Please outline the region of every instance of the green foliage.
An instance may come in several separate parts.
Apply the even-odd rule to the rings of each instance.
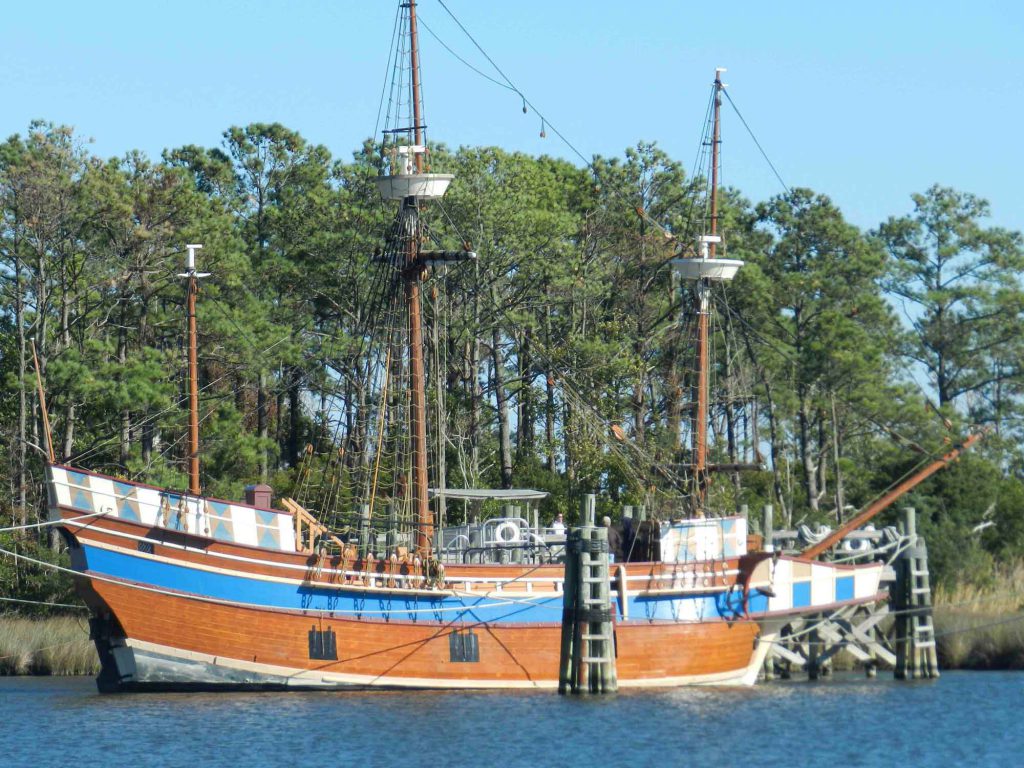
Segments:
[[[380,203],[372,182],[382,162],[372,142],[343,162],[280,123],[229,127],[219,148],[182,146],[153,161],[136,152],[111,160],[91,156],[69,128],[39,122],[0,146],[0,459],[12,478],[0,494],[0,514],[18,524],[43,516],[42,447],[28,340],[36,340],[60,460],[176,488],[186,487],[182,246],[201,241],[199,308],[203,488],[212,495],[236,499],[251,481],[270,480],[279,492],[312,499],[316,513],[342,526],[378,479],[375,511],[392,502],[407,510],[407,426],[388,423],[386,445],[376,441],[382,378],[366,378],[377,344],[378,251],[395,210]],[[720,322],[712,328],[712,462],[760,463],[761,472],[716,474],[709,495],[715,512],[775,503],[783,522],[834,522],[873,498],[921,459],[978,421],[993,426],[987,447],[921,487],[905,502],[917,505],[941,583],[984,582],[994,563],[1024,553],[1024,485],[1020,267],[1024,265],[1020,234],[981,226],[987,205],[972,195],[936,186],[915,197],[911,215],[891,218],[870,236],[856,229],[827,196],[802,188],[754,205],[734,189],[721,192],[718,222],[722,255],[746,261],[730,290],[714,294]],[[591,167],[489,147],[430,147],[431,170],[456,174],[444,204],[424,213],[439,248],[472,247],[479,259],[430,271],[424,283],[432,446],[443,423],[447,485],[512,485],[549,491],[540,517],[574,519],[582,493],[597,492],[602,513],[642,504],[654,515],[681,515],[689,488],[693,299],[673,278],[671,260],[691,255],[708,210],[701,184],[656,144],[642,141],[617,158],[596,158]],[[46,588],[42,574],[0,561],[4,589],[53,601],[71,600],[66,581]],[[21,535],[0,545],[56,558],[46,543]],[[406,320],[395,313],[387,332],[402,339]],[[400,353],[391,360],[400,379],[405,361]],[[407,412],[392,390],[393,414]],[[919,384],[936,394],[935,409]]]

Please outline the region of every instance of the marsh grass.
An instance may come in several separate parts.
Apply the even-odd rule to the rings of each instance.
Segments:
[[[80,616],[56,616],[41,618],[30,618],[11,615],[0,615],[0,675],[74,675],[95,674],[99,667],[98,658],[89,637],[87,620]]]
[[[996,569],[992,579],[982,585],[962,583],[948,589],[939,588],[935,591],[934,616],[940,665],[944,668],[984,670],[999,669],[1024,669],[1024,567],[1024,563],[1019,562]]]

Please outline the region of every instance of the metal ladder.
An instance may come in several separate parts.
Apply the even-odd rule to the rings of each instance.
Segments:
[[[572,529],[567,538],[559,685],[559,693],[611,693],[617,690],[614,625],[612,618],[607,529],[593,526],[593,496],[585,498],[585,519],[592,525]]]

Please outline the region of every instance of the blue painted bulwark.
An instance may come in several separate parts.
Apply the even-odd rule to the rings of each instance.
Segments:
[[[534,622],[560,623],[562,615],[562,597],[520,599],[497,596],[407,596],[400,591],[387,593],[314,587],[307,584],[291,584],[233,574],[217,573],[87,545],[83,547],[90,571],[173,591],[261,607],[317,611],[370,619],[456,621],[520,624]],[[720,608],[714,594],[697,594],[685,596],[630,597],[630,619],[675,621],[735,619],[736,606],[731,603]]]
[[[841,601],[853,599],[855,594],[854,587],[854,576],[846,576],[844,577],[837,577],[835,581],[836,588],[835,601]]]
[[[793,584],[793,608],[811,606],[811,583],[809,582],[799,582]]]

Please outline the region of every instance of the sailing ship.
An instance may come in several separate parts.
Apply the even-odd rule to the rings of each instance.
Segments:
[[[50,462],[47,473],[51,520],[59,521],[68,544],[78,592],[92,611],[91,632],[102,664],[98,684],[102,691],[178,689],[312,689],[335,688],[540,689],[558,687],[564,572],[561,563],[513,556],[510,562],[466,562],[466,551],[443,544],[461,538],[483,550],[513,551],[518,542],[552,537],[524,518],[441,532],[432,515],[428,474],[421,291],[424,275],[434,264],[474,259],[471,250],[425,250],[421,209],[444,194],[453,177],[429,171],[420,93],[415,0],[402,2],[411,88],[411,125],[394,128],[378,190],[399,207],[385,255],[408,309],[406,360],[410,379],[411,504],[416,520],[414,541],[343,539],[296,501],[283,498],[275,508],[268,486],[249,486],[244,503],[204,497],[200,483],[195,308],[198,246],[190,246],[186,271],[189,348],[189,490],[173,491]],[[618,679],[623,688],[698,684],[751,685],[777,632],[790,617],[881,600],[882,564],[846,565],[771,552],[771,545],[748,552],[747,520],[739,516],[713,517],[706,508],[709,290],[713,283],[730,279],[743,263],[717,257],[717,179],[712,179],[710,230],[699,239],[696,252],[674,262],[677,273],[692,284],[700,308],[699,377],[693,445],[694,508],[685,520],[647,523],[648,546],[612,566],[610,582]],[[716,74],[712,173],[717,171],[720,71]],[[447,498],[486,498],[487,492],[457,492],[440,486]]]

